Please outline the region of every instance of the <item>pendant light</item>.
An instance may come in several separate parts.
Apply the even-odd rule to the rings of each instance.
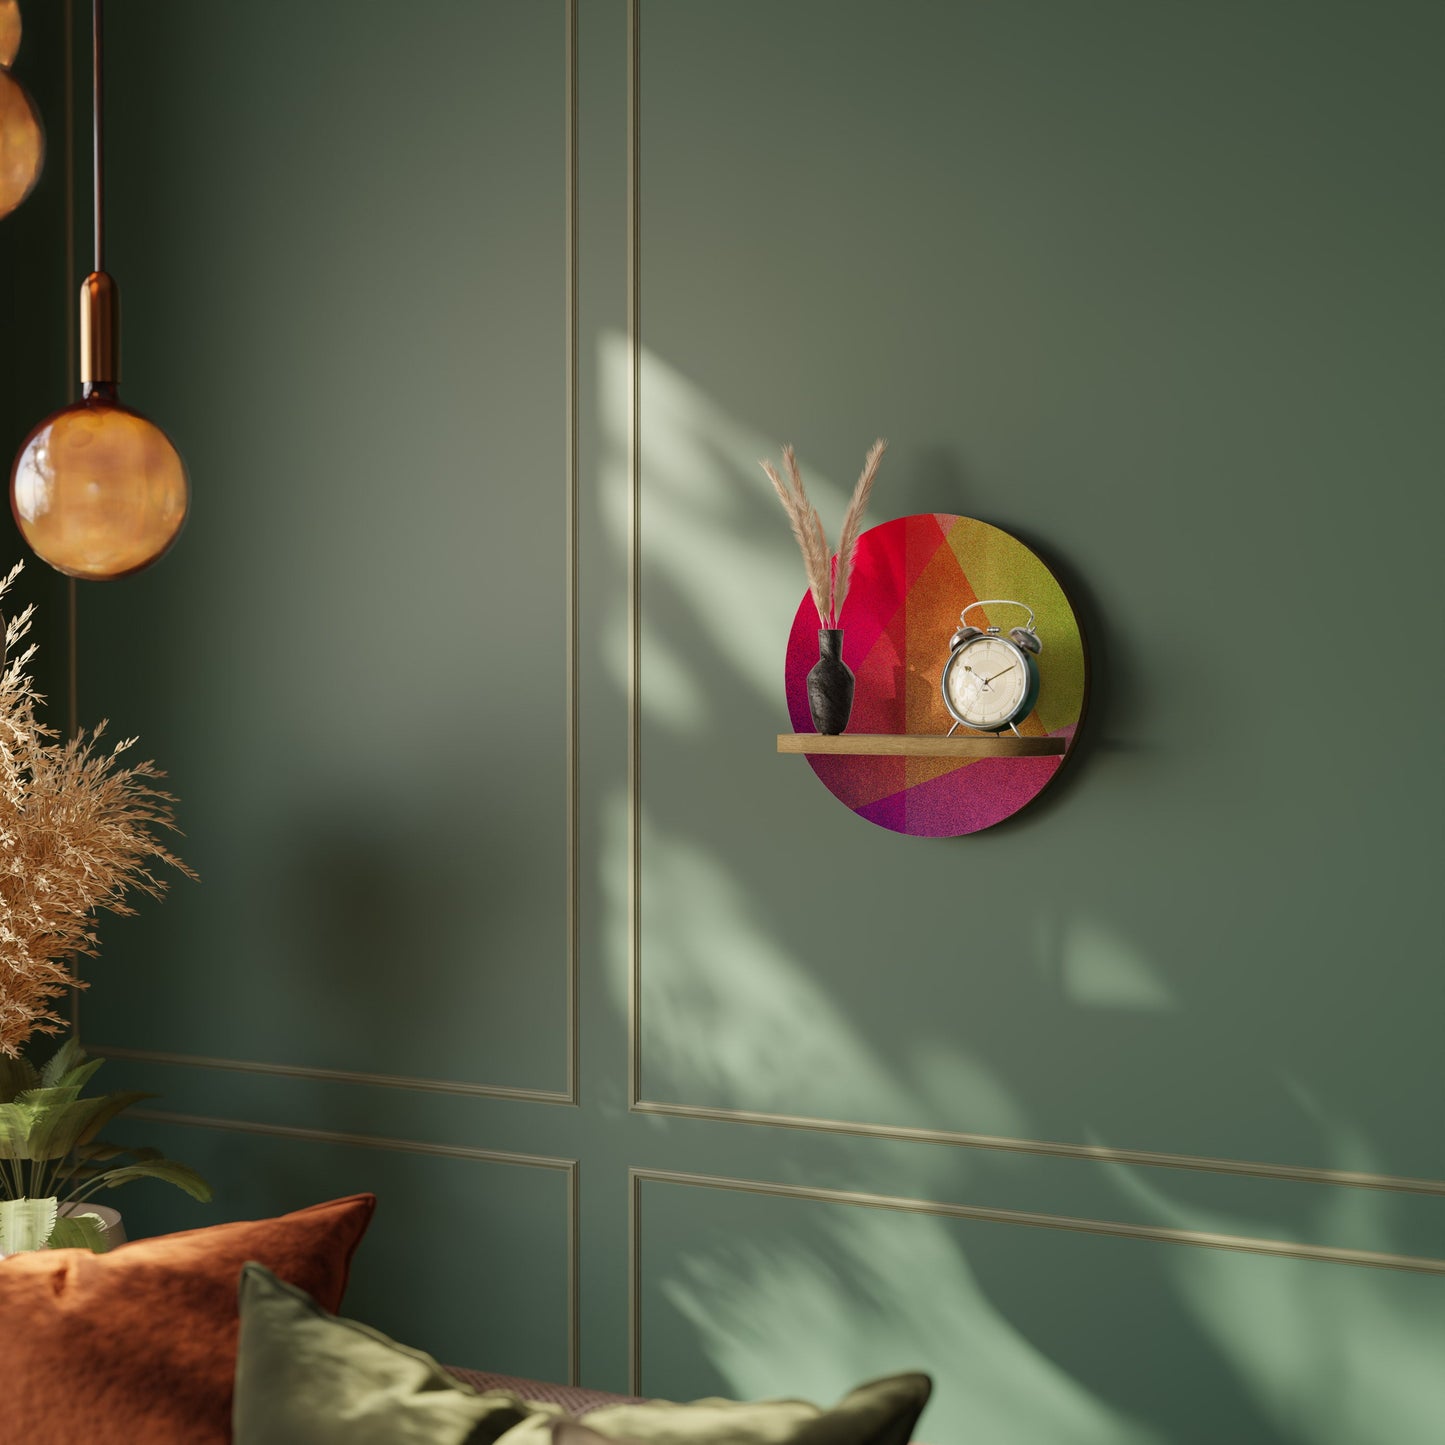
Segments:
[[[180,532],[189,506],[189,480],[182,460],[162,429],[118,401],[118,292],[104,268],[104,220],[102,105],[102,0],[92,0],[93,95],[94,269],[81,286],[79,367],[83,399],[46,418],[29,434],[13,466],[11,481],[12,512],[26,541],[41,558],[66,575],[87,580],[111,580],[138,572],[163,556]]]
[[[0,219],[10,214],[28,197],[40,176],[44,160],[44,132],[33,101],[24,86],[8,72],[19,48],[22,28],[18,0],[0,0]]]

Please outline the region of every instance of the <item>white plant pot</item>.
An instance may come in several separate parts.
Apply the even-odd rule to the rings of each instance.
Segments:
[[[63,1205],[58,1212],[62,1215],[89,1214],[99,1216],[103,1223],[103,1252],[108,1252],[127,1241],[121,1214],[115,1209],[109,1206],[87,1203]]]
[[[22,1250],[47,1247],[37,1242],[45,1238],[57,1216],[93,1215],[99,1219],[101,1227],[100,1252],[108,1252],[127,1241],[120,1213],[109,1206],[87,1203],[61,1205],[57,1210],[54,1198],[39,1200],[22,1199],[0,1203],[0,1208],[7,1212],[0,1233],[0,1239],[20,1240]],[[0,1250],[0,1259],[6,1254]]]

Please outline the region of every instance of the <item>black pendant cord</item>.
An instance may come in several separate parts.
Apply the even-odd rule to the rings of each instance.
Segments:
[[[103,136],[102,115],[103,107],[102,62],[103,0],[92,0],[93,194],[94,244],[94,272],[104,271]]]

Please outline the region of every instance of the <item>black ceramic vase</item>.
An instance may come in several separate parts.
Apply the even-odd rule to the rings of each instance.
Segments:
[[[845,731],[851,712],[855,683],[854,675],[842,658],[843,631],[839,629],[823,629],[818,632],[820,659],[807,675],[807,691],[812,719],[818,734],[837,735]]]

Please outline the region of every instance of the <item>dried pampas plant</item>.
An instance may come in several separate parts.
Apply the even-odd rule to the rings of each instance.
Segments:
[[[118,762],[134,738],[104,749],[99,744],[105,725],[61,743],[57,732],[36,720],[36,707],[43,702],[25,669],[36,651],[32,644],[0,673],[0,1056],[15,1056],[33,1033],[56,1033],[66,1022],[55,1010],[53,1001],[86,984],[73,974],[74,958],[98,954],[93,914],[99,909],[126,916],[135,911],[126,900],[131,890],[158,898],[168,885],[152,868],[162,863],[193,879],[195,874],[163,845],[153,829],[176,832],[172,796],[153,786],[164,775],[149,761],[122,768]],[[34,609],[28,607],[5,625],[7,651],[27,635]],[[0,584],[2,599],[22,568],[18,564]]]
[[[848,593],[856,557],[857,543],[862,530],[862,520],[868,504],[881,460],[887,446],[886,440],[878,438],[867,453],[864,467],[855,486],[840,532],[837,570],[835,580],[834,617],[840,616]]]
[[[796,480],[793,488],[784,482],[771,462],[763,461],[761,465],[769,478],[788,516],[792,532],[802,555],[807,580],[820,620],[827,615],[830,603],[830,571],[828,553],[820,517],[807,498],[791,447],[785,447],[783,455],[791,477]]]
[[[879,437],[870,448],[843,521],[836,560],[831,557],[819,513],[808,499],[793,446],[784,446],[782,455],[789,480],[785,482],[769,460],[760,461],[786,512],[803,559],[808,585],[823,628],[836,629],[850,585],[862,523],[887,441]]]

